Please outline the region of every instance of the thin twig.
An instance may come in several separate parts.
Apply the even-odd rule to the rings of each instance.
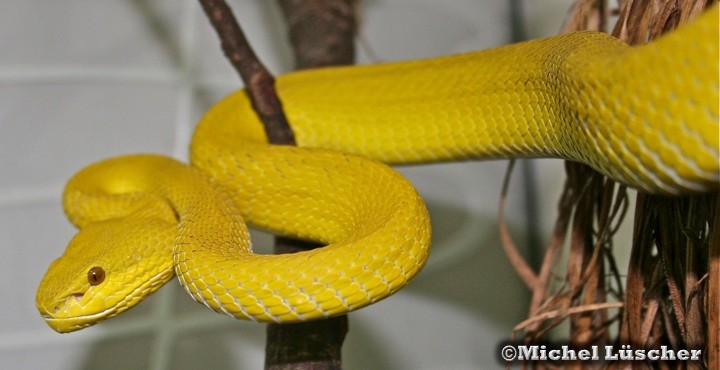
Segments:
[[[269,142],[273,144],[294,145],[295,141],[294,136],[283,110],[281,102],[275,89],[275,82],[274,78],[260,61],[251,47],[228,5],[222,0],[199,0],[206,14],[217,33],[220,39],[224,53],[241,77],[245,85],[253,106],[263,123]]]
[[[571,307],[566,310],[554,310],[545,312],[529,318],[516,325],[513,329],[513,331],[519,331],[534,323],[558,317],[562,317],[592,311],[603,310],[615,308],[622,308],[625,304],[622,302],[604,302],[602,303],[590,304],[586,305]]]
[[[538,280],[537,276],[531,267],[527,263],[518,250],[507,228],[504,215],[505,206],[511,175],[516,160],[510,160],[506,172],[503,183],[499,205],[498,215],[498,219],[501,241],[507,257],[517,273],[526,285],[531,291],[535,290],[538,284]]]

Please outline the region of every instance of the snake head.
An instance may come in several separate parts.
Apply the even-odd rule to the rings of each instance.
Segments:
[[[178,225],[155,217],[126,217],[92,223],[82,228],[70,242],[64,254],[52,263],[41,282],[36,295],[36,305],[42,316],[50,327],[60,333],[72,332],[92,325],[100,321],[117,315],[132,307],[172,278],[172,247]]]

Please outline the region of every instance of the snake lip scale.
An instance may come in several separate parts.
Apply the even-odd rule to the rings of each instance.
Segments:
[[[190,147],[190,165],[165,156],[140,154],[107,159],[87,166],[70,179],[63,194],[63,205],[69,220],[79,228],[63,255],[52,263],[38,288],[35,304],[48,325],[58,332],[71,332],[116,315],[135,305],[175,276],[191,297],[217,312],[240,319],[283,323],[320,319],[353,311],[388,297],[406,285],[424,266],[430,250],[430,219],[422,198],[404,177],[384,163],[417,163],[453,160],[552,156],[581,162],[626,185],[652,193],[674,195],[716,191],[720,188],[720,155],[718,7],[714,6],[695,21],[645,46],[631,48],[616,39],[598,32],[578,32],[476,52],[425,60],[303,71],[277,77],[276,87],[299,147],[269,145],[263,128],[243,89],[214,104],[197,125]],[[285,255],[253,254],[246,223],[287,237],[324,243],[326,247]]]

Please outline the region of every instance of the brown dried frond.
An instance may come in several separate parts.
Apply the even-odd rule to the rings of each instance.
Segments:
[[[648,348],[664,344],[676,348],[703,348],[708,355],[704,362],[683,364],[637,363],[632,365],[654,368],[666,368],[678,366],[682,368],[720,368],[720,217],[715,217],[719,202],[717,194],[682,198],[668,198],[639,193],[637,198],[630,261],[624,282],[612,255],[613,237],[628,208],[628,199],[626,190],[584,165],[567,162],[566,167],[568,178],[559,203],[557,220],[539,274],[525,281],[533,292],[528,319],[517,325],[513,334],[521,334],[524,342],[539,342],[546,338],[548,332],[564,321],[570,321],[570,342],[577,345],[631,344],[636,348]],[[617,10],[611,10],[605,0],[577,0],[562,32],[586,29],[604,30],[610,13],[619,17],[612,33],[631,44],[645,43],[695,17],[713,1],[705,0],[621,0]],[[567,243],[568,257],[563,281],[559,284],[551,281],[562,269],[560,257]],[[580,363],[567,366],[580,369],[601,367],[620,368],[629,364]],[[532,364],[536,368],[554,368],[553,364]],[[619,309],[619,315],[609,316],[607,308]],[[610,336],[612,324],[617,326],[617,333]],[[529,268],[523,267],[527,276]]]

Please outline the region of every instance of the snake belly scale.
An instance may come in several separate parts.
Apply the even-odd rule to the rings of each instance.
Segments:
[[[37,292],[37,306],[47,323],[60,333],[77,330],[125,311],[176,275],[189,294],[212,309],[237,318],[274,322],[295,322],[341,314],[385,298],[405,285],[422,267],[429,254],[430,224],[425,204],[409,182],[383,163],[415,163],[479,158],[554,157],[582,162],[629,186],[659,194],[717,191],[720,183],[718,89],[718,7],[711,8],[700,19],[646,46],[632,48],[609,36],[591,32],[579,32],[477,52],[427,60],[298,72],[278,77],[276,86],[300,147],[282,147],[270,145],[244,91],[235,92],[211,108],[198,125],[191,146],[191,166],[163,156],[135,155],[113,158],[90,165],[74,176],[65,187],[64,206],[69,219],[80,229],[63,255],[51,265]],[[290,255],[253,254],[245,221],[278,234],[325,243],[326,247]]]

